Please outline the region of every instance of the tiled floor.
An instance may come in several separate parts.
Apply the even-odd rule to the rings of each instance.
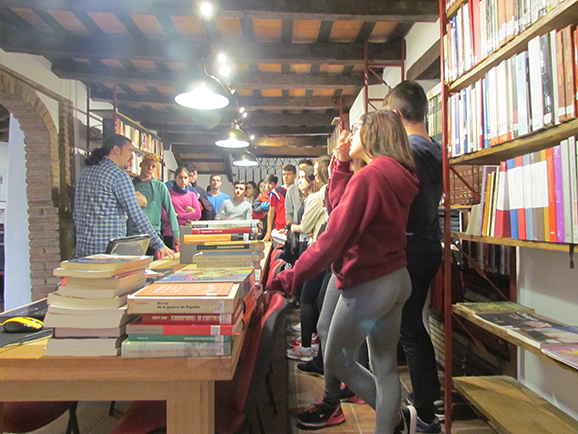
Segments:
[[[286,318],[287,328],[281,331],[274,350],[272,361],[272,383],[279,414],[275,415],[264,391],[260,399],[260,407],[267,434],[304,434],[312,432],[298,429],[293,414],[321,397],[323,393],[323,379],[298,373],[297,362],[285,358],[286,341],[298,335],[290,330],[290,324],[298,321],[297,311],[291,309]],[[79,404],[78,415],[81,434],[108,434],[113,426],[130,404],[126,402],[117,402],[114,416],[108,416],[109,403],[83,402]],[[346,422],[338,426],[323,429],[317,432],[324,434],[346,433],[373,434],[375,413],[368,405],[343,404]],[[458,434],[490,434],[494,432],[488,425],[477,419],[463,421],[455,421],[452,432]],[[68,417],[65,415],[51,424],[33,433],[35,434],[64,434]],[[400,376],[404,385],[409,384],[406,368],[400,368]],[[254,428],[252,432],[259,433],[256,417],[251,415],[250,420]]]

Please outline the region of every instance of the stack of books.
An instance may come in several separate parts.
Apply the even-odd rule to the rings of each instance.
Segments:
[[[174,357],[206,357],[231,355],[235,334],[242,331],[255,306],[257,298],[261,292],[261,286],[255,284],[255,273],[253,268],[235,269],[231,268],[217,269],[200,269],[190,266],[128,296],[128,313],[142,315],[138,320],[127,325],[128,339],[122,343],[122,357],[129,358]]]
[[[197,268],[253,268],[257,270],[257,280],[260,280],[261,260],[264,256],[264,243],[256,239],[258,232],[258,220],[218,220],[216,221],[204,221],[192,222],[190,226],[181,227],[180,259],[182,264],[196,264]]]
[[[117,356],[120,352],[120,344],[125,337],[125,324],[135,317],[127,314],[127,295],[145,286],[145,269],[152,261],[152,256],[124,256],[101,254],[61,262],[61,267],[54,270],[54,276],[64,277],[57,291],[48,295],[48,310],[44,321],[45,327],[53,327],[53,335],[48,341],[43,355],[52,356]]]

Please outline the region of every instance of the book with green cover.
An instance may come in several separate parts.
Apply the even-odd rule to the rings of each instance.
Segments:
[[[507,312],[533,312],[533,309],[511,301],[497,301],[493,302],[468,302],[456,303],[455,306],[457,309],[466,311],[475,314]]]

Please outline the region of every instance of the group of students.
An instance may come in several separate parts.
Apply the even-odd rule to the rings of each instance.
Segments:
[[[350,132],[342,133],[334,150],[330,167],[331,176],[325,192],[325,205],[329,215],[326,230],[304,251],[291,269],[284,270],[269,283],[268,289],[292,296],[304,282],[309,282],[331,266],[316,328],[321,342],[325,388],[323,399],[297,415],[298,425],[313,430],[345,422],[340,403],[342,382],[376,411],[375,433],[442,433],[434,402],[440,398],[440,386],[432,342],[423,323],[422,314],[430,284],[441,264],[441,231],[439,225],[438,208],[443,189],[441,145],[430,138],[426,130],[427,98],[422,87],[414,81],[403,81],[385,97],[383,110],[362,115],[360,124]],[[403,344],[413,390],[412,405],[400,406],[401,387],[397,369],[397,342]],[[359,351],[366,343],[369,351],[369,364],[358,361]],[[308,331],[302,334],[302,346],[311,335]]]
[[[441,232],[439,227],[438,206],[442,193],[442,147],[430,138],[426,129],[427,99],[423,89],[417,82],[403,81],[388,94],[384,102],[387,109],[363,115],[357,130],[342,133],[334,150],[329,169],[318,159],[313,169],[300,168],[298,185],[304,199],[291,202],[300,205],[289,221],[291,231],[303,234],[304,250],[292,268],[282,272],[270,282],[267,289],[293,296],[299,287],[331,267],[325,275],[327,283],[316,327],[321,343],[325,389],[323,399],[297,416],[299,424],[307,428],[321,428],[341,423],[345,420],[340,404],[342,382],[376,411],[375,433],[441,433],[440,423],[435,414],[434,401],[439,399],[440,389],[433,347],[422,320],[422,313],[430,284],[441,263]],[[178,167],[174,183],[167,186],[152,176],[158,160],[146,158],[141,165],[141,175],[132,182],[125,171],[132,158],[131,141],[125,137],[114,134],[88,156],[86,168],[77,182],[74,213],[77,240],[76,257],[104,252],[109,239],[125,236],[128,216],[138,232],[152,234],[151,249],[174,259],[174,253],[159,236],[161,210],[156,209],[149,219],[143,211],[154,203],[165,203],[169,209],[166,218],[167,242],[178,243],[178,225],[202,217],[211,197],[219,196],[216,179],[211,179],[211,191],[209,195],[196,185],[196,172]],[[273,230],[287,231],[286,199],[290,189],[277,188],[277,177],[269,174],[264,181],[268,190],[256,197],[269,200],[265,240],[271,240]],[[397,371],[397,345],[399,340],[405,350],[413,391],[413,404],[400,409],[400,383]],[[305,217],[319,209],[324,200],[328,216],[326,230],[319,236],[320,218],[312,225]],[[369,350],[369,367],[358,361],[358,352],[366,343]],[[300,293],[310,295],[304,284]],[[288,177],[296,178],[295,168]],[[324,172],[332,176],[323,181]]]

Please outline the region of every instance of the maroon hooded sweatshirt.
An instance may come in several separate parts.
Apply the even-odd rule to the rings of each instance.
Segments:
[[[373,280],[406,266],[406,229],[410,205],[418,192],[418,178],[391,157],[378,157],[355,174],[351,171],[349,162],[339,162],[334,170],[327,195],[329,202],[328,207],[332,209],[328,222],[327,230],[303,253],[292,269],[284,271],[271,282],[270,290],[282,290],[291,296],[298,285],[313,277],[324,268],[332,264],[332,270],[336,277],[337,288],[342,289]]]

